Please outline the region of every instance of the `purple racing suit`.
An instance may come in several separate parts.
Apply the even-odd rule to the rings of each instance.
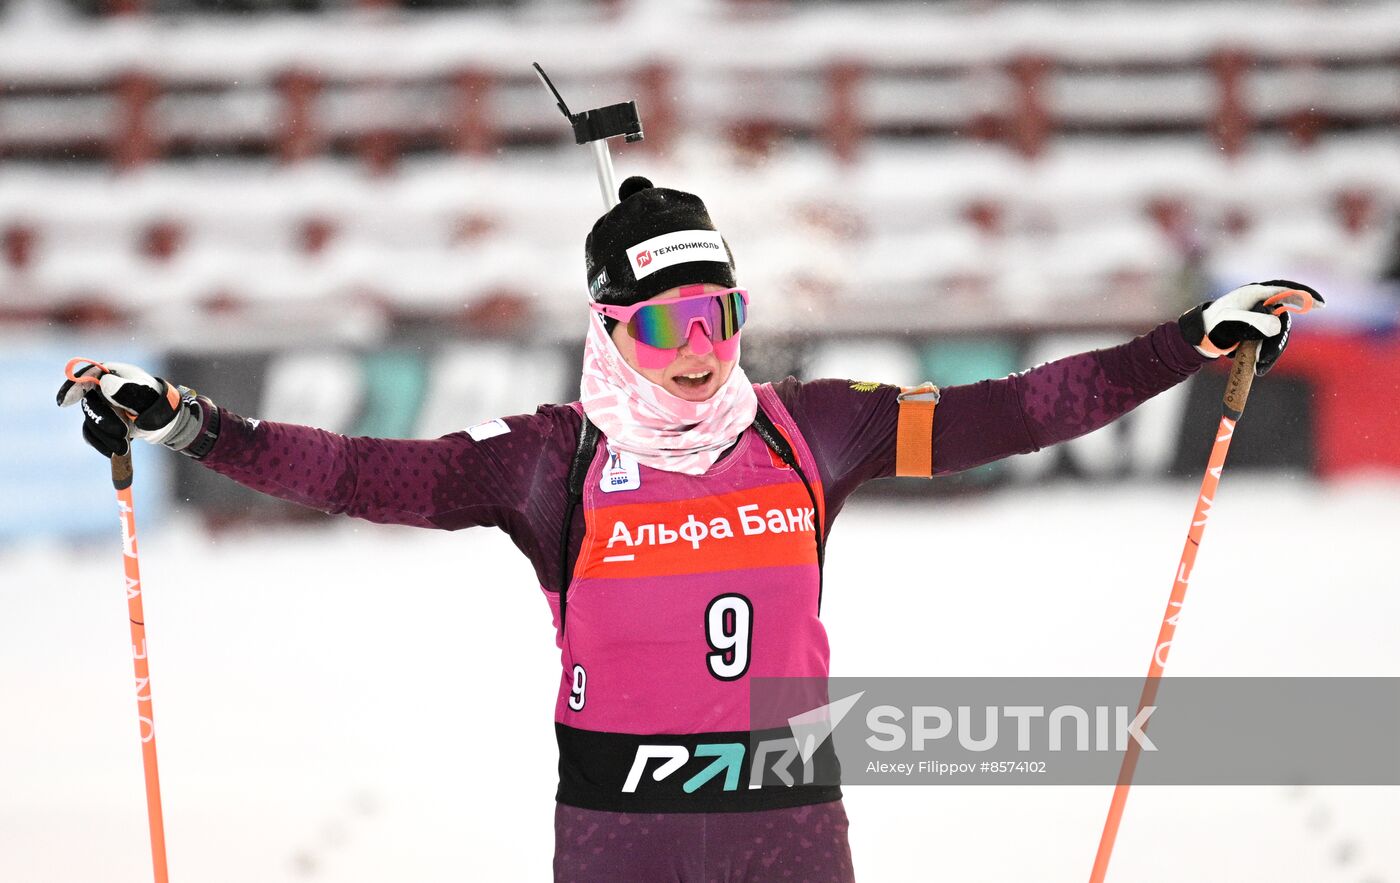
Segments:
[[[601,439],[571,523],[565,480],[583,426],[578,405],[551,405],[428,441],[350,437],[308,427],[247,419],[220,409],[217,441],[202,463],[244,485],[295,502],[376,522],[439,528],[500,527],[531,562],[553,613],[562,662],[555,722],[560,754],[555,870],[557,880],[850,880],[850,857],[839,786],[759,788],[710,760],[719,744],[742,743],[747,735],[749,677],[825,676],[828,646],[819,615],[821,580],[816,538],[825,539],[850,493],[866,481],[894,475],[899,388],[884,384],[787,380],[757,387],[761,408],[794,448],[797,470],[778,459],[750,429],[703,477],[660,472],[613,453]],[[1193,374],[1205,361],[1171,321],[1123,345],[1060,359],[1005,378],[942,389],[932,432],[932,471],[941,476],[1071,439],[1098,428]],[[568,617],[560,629],[560,588],[567,590]]]

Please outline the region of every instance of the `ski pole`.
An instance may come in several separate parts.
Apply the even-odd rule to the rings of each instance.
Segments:
[[[1253,381],[1259,341],[1242,342],[1236,351],[1222,401],[1222,412],[1188,532],[1137,710],[1153,704],[1174,636],[1191,575],[1236,425],[1242,416]],[[1104,883],[1107,870],[1140,752],[1138,740],[1129,739],[1101,836],[1089,883]],[[1276,316],[1286,312],[1307,313],[1315,303],[1308,292],[1288,290],[1264,301]]]
[[[145,784],[155,883],[169,883],[165,846],[143,608],[132,488],[133,470],[130,449],[125,454],[111,456],[111,479],[116,492],[121,523],[124,566]],[[97,383],[100,376],[81,377],[76,374],[80,366],[91,364],[105,372],[105,368],[94,360],[77,358],[69,361],[65,369],[66,377],[75,383]]]

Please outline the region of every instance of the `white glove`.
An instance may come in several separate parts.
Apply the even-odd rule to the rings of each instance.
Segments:
[[[1231,291],[1214,301],[1202,304],[1183,314],[1177,321],[1184,336],[1201,354],[1212,358],[1232,354],[1242,341],[1261,340],[1255,371],[1257,376],[1263,376],[1279,358],[1287,344],[1292,313],[1302,313],[1325,306],[1324,298],[1312,288],[1289,280],[1273,280],[1267,282],[1247,284]]]

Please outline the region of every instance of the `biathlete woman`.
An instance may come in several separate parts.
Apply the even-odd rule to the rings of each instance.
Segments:
[[[699,197],[631,177],[620,187],[620,202],[596,222],[585,244],[590,307],[579,401],[489,421],[432,441],[348,437],[310,427],[247,419],[129,364],[110,363],[85,369],[99,384],[63,384],[59,404],[82,403],[86,440],[106,456],[126,452],[129,436],[163,444],[248,487],[297,503],[378,522],[453,530],[477,526],[501,527],[530,560],[552,612],[562,665],[555,715],[559,757],[554,874],[556,881],[851,881],[853,870],[839,785],[800,779],[754,786],[722,765],[720,747],[749,742],[749,678],[827,676],[829,645],[819,617],[822,561],[831,526],[851,493],[867,481],[898,475],[945,475],[1068,440],[1103,426],[1249,339],[1260,339],[1260,373],[1274,363],[1286,345],[1289,317],[1271,315],[1264,301],[1298,284],[1285,281],[1246,285],[1120,346],[1064,358],[1009,377],[938,390],[829,379],[753,384],[737,362],[751,295],[736,285],[734,260]]]

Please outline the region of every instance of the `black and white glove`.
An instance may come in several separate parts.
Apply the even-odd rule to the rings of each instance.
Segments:
[[[107,362],[100,365],[90,364],[74,374],[81,378],[97,378],[97,383],[66,380],[57,393],[57,403],[61,408],[79,404],[84,414],[83,438],[96,450],[108,457],[129,452],[129,439],[133,437],[181,451],[200,433],[201,411],[192,394],[150,374],[137,366],[118,362]]]
[[[1221,355],[1232,355],[1240,343],[1249,340],[1261,340],[1255,368],[1255,376],[1264,376],[1277,361],[1288,343],[1292,312],[1301,313],[1325,306],[1324,298],[1312,288],[1289,280],[1273,280],[1266,282],[1248,284],[1232,290],[1216,300],[1202,304],[1181,315],[1178,324],[1187,340],[1203,355],[1215,358]]]

